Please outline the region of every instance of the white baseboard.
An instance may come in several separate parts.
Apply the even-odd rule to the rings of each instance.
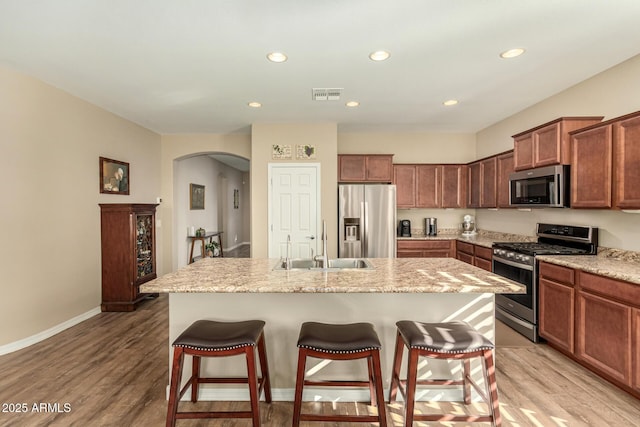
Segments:
[[[26,338],[1,346],[0,347],[0,355],[8,354],[27,347],[37,343],[53,336],[71,327],[100,313],[101,311],[100,307],[97,307],[86,312],[46,330]]]
[[[370,395],[368,389],[358,388],[342,388],[338,390],[334,388],[316,388],[303,390],[303,401],[366,402],[370,400]],[[200,385],[198,400],[207,401],[250,401],[247,388],[235,387],[215,388],[205,385]],[[449,401],[456,402],[463,401],[462,388],[447,388],[441,387],[432,389],[424,389],[416,391],[416,401]],[[295,389],[291,388],[272,388],[272,397],[273,401],[293,401]],[[472,401],[482,401],[479,395],[472,388]],[[187,391],[181,400],[185,401],[190,400],[190,391]],[[388,388],[385,392],[385,400],[388,400]],[[403,401],[402,396],[398,392],[398,400]],[[169,393],[169,385],[166,389],[167,400]]]

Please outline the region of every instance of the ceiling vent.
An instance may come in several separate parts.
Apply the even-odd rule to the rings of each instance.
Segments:
[[[315,101],[336,101],[340,100],[342,88],[312,88],[312,99]]]

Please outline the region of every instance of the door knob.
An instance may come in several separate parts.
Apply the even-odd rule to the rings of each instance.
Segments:
[[[315,238],[315,236],[311,235],[313,236],[308,236],[306,237],[312,240],[316,239]]]

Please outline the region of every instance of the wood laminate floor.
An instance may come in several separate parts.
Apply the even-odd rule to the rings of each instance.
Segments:
[[[0,426],[32,427],[49,426],[127,426],[152,427],[164,425],[166,413],[165,387],[167,383],[169,362],[167,297],[163,295],[158,298],[144,303],[134,313],[102,313],[49,339],[25,349],[0,357],[0,402],[3,406],[0,415]],[[508,336],[510,330],[497,327],[497,375],[504,426],[566,427],[571,426],[640,426],[640,402],[545,345],[534,345],[516,335]],[[292,411],[292,402],[276,402],[270,405],[261,403],[263,425],[269,427],[290,426]],[[304,410],[331,411],[335,410],[345,413],[359,413],[375,410],[364,404],[346,403],[307,403]],[[250,426],[249,420],[178,420],[178,427],[212,426],[229,427]],[[483,405],[475,404],[469,409],[459,403],[419,403],[418,408],[423,411],[452,410],[462,412],[469,410],[483,411]],[[389,426],[398,427],[403,425],[402,404],[387,405]],[[248,402],[205,402],[199,409],[231,410],[247,406]],[[414,423],[415,426],[489,425],[487,423]],[[302,423],[306,426],[328,427],[339,425],[335,423]],[[17,405],[26,404],[26,412],[17,412]],[[356,427],[370,424],[342,424]]]

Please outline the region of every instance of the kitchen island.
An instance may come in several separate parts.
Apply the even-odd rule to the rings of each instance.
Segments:
[[[293,400],[297,354],[296,342],[301,322],[310,321],[333,323],[373,322],[383,344],[381,355],[384,385],[388,390],[396,331],[394,322],[407,319],[429,322],[465,320],[490,339],[494,340],[494,294],[499,293],[524,293],[524,287],[507,279],[451,258],[369,259],[374,269],[348,269],[337,271],[315,270],[274,270],[278,259],[230,258],[206,258],[142,285],[141,292],[169,293],[169,344],[196,319],[227,321],[261,319],[266,322],[265,333],[274,400]],[[366,378],[365,363],[349,362],[325,362],[309,368],[308,374],[316,373],[318,377]],[[239,357],[204,361],[203,372],[231,375],[245,374],[246,366]],[[202,388],[200,393],[202,400],[248,400],[248,393],[242,388]],[[460,364],[434,360],[421,374],[460,374]],[[427,399],[459,400],[462,392],[440,388],[428,391],[422,396]],[[311,389],[305,398],[330,399],[337,398],[335,388],[322,392]],[[351,395],[343,390],[339,393],[343,400],[368,400],[368,391],[354,390]],[[482,382],[480,363],[471,366],[475,381]],[[191,363],[188,357],[184,368],[189,373]]]

